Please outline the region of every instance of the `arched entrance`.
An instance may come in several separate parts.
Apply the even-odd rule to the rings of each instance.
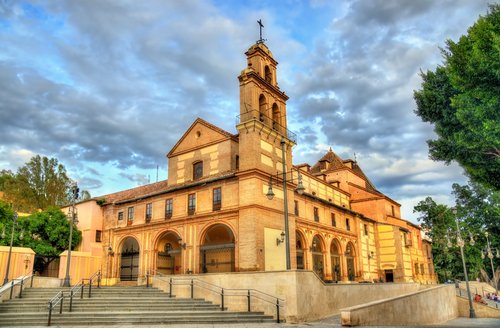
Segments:
[[[157,272],[165,274],[177,274],[181,273],[182,263],[182,258],[181,253],[182,249],[180,243],[179,245],[180,237],[173,232],[167,232],[162,235],[158,242],[158,253],[157,257],[156,268]]]
[[[130,281],[137,280],[139,271],[139,252],[140,250],[139,245],[136,239],[131,237],[127,237],[124,241],[121,248],[120,267],[120,281]]]
[[[345,253],[346,257],[347,269],[348,280],[350,281],[354,281],[355,279],[356,274],[355,267],[355,250],[354,245],[350,242],[349,242],[346,247],[346,251]]]
[[[315,235],[313,239],[312,245],[311,248],[313,264],[313,271],[317,273],[320,278],[324,278],[324,268],[323,249],[323,245],[321,240],[319,236]]]
[[[331,256],[332,276],[333,281],[337,282],[341,280],[341,267],[340,254],[341,254],[340,250],[340,246],[337,240],[333,239],[331,244],[330,251]]]
[[[203,273],[226,272],[231,272],[235,271],[235,245],[234,236],[230,228],[223,224],[216,224],[208,229],[205,233],[200,246],[200,272]]]
[[[296,261],[297,269],[305,269],[304,256],[304,242],[302,236],[299,232],[296,232]]]

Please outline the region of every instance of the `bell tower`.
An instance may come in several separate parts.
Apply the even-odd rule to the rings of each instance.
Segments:
[[[247,58],[247,66],[238,77],[240,85],[240,110],[239,123],[236,127],[239,133],[240,170],[258,169],[267,173],[274,174],[282,171],[282,141],[284,142],[287,171],[291,169],[292,160],[291,155],[291,149],[296,143],[296,135],[287,130],[286,103],[288,96],[278,87],[277,78],[277,62],[262,38],[251,46],[245,54]]]

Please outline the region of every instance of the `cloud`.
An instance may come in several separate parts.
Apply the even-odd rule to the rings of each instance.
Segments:
[[[0,2],[0,43],[6,45],[0,54],[0,128],[2,132],[1,167],[15,170],[34,154],[56,157],[93,194],[111,192],[110,187],[124,189],[133,184],[148,182],[146,178],[157,165],[165,163],[165,155],[198,116],[234,133],[234,117],[239,114],[238,74],[246,65],[244,51],[258,38],[257,19],[264,20],[264,37],[278,62],[278,81],[281,89],[288,94],[288,127],[298,133],[298,144],[294,149],[294,162],[315,163],[330,146],[344,158],[357,154],[362,167],[379,188],[396,199],[412,199],[419,189],[440,196],[445,190],[444,185],[460,179],[461,170],[454,166],[448,167],[428,161],[425,140],[433,138],[432,127],[421,122],[414,114],[413,90],[420,86],[419,69],[433,69],[441,60],[438,47],[448,38],[458,38],[477,18],[476,13],[486,13],[487,1],[448,0],[438,1],[350,1],[336,2],[317,0],[309,2],[283,1],[241,3],[230,1],[74,1]]]

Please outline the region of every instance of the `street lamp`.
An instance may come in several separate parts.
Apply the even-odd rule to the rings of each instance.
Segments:
[[[69,287],[71,286],[70,277],[70,268],[71,254],[72,240],[73,228],[73,224],[77,223],[76,216],[76,199],[78,198],[79,190],[79,189],[75,182],[72,188],[72,195],[73,197],[72,202],[72,206],[70,209],[69,218],[70,216],[70,230],[69,241],[66,270],[66,275],[64,279],[63,286],[64,287]]]
[[[498,294],[498,286],[496,277],[496,273],[494,269],[493,261],[493,257],[500,258],[500,254],[498,250],[499,249],[495,249],[496,255],[494,256],[488,236],[489,236],[489,232],[485,232],[486,239],[487,241],[487,245],[485,249],[481,251],[481,258],[483,259],[487,256],[490,260],[491,267],[492,271],[492,280],[494,284],[497,296]]]
[[[465,260],[463,248],[465,244],[460,232],[459,223],[457,212],[456,208],[452,208],[452,212],[455,216],[456,230],[456,237],[457,245],[459,246],[460,250],[463,267],[465,279],[468,298],[469,304],[469,318],[475,318],[475,311],[473,307],[468,278],[468,275]],[[475,242],[471,234],[470,244],[473,246]],[[450,239],[448,238],[447,246],[450,247],[452,246]]]
[[[13,222],[12,226],[11,235],[10,246],[8,255],[6,271],[4,280],[3,284],[6,285],[9,281],[9,277],[8,279],[9,274],[11,257],[13,244],[14,235],[15,227],[17,223],[18,216],[17,212],[14,212],[13,217]],[[23,238],[23,233],[22,231],[18,239],[22,240]],[[2,238],[5,238],[5,230],[3,230],[2,234]]]
[[[281,139],[282,161],[282,178],[283,182],[284,214],[284,223],[285,227],[284,234],[285,232],[286,264],[286,269],[289,270],[291,269],[290,254],[289,226],[288,218],[287,185],[287,173],[286,168],[285,145],[286,143],[284,138]],[[298,175],[298,184],[296,190],[299,194],[303,194],[305,189],[302,183],[302,177],[300,173]],[[268,191],[266,195],[269,200],[273,199],[275,195],[272,189],[272,176],[270,176],[269,186]]]

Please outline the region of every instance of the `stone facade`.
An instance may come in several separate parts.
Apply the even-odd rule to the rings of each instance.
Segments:
[[[322,280],[343,282],[354,281],[435,282],[430,245],[422,236],[419,226],[402,219],[399,204],[376,189],[355,161],[341,159],[331,150],[312,167],[308,164],[292,165],[292,148],[296,143],[296,135],[287,129],[286,104],[288,97],[277,85],[277,63],[264,42],[257,42],[246,53],[248,64],[238,77],[240,85],[240,111],[236,128],[238,134],[231,134],[198,117],[168,154],[168,180],[95,198],[79,204],[79,221],[86,224],[83,242],[79,250],[102,256],[102,272],[109,281],[134,280],[149,273],[179,274],[242,271],[274,271],[287,269],[287,248],[289,248],[289,265],[292,270],[313,270]],[[274,197],[268,198],[271,184]],[[89,240],[95,235],[101,241]],[[288,217],[285,221],[285,206]],[[101,252],[95,251],[98,244]]]

